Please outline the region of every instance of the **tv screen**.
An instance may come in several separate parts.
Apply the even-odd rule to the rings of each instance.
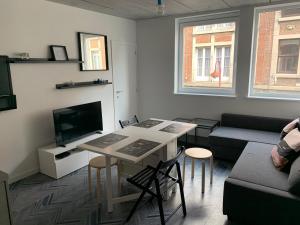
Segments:
[[[55,136],[57,145],[64,145],[88,135],[98,132],[103,130],[102,116],[101,103],[99,100],[99,102],[95,102],[58,109],[53,111],[54,122],[55,130]]]

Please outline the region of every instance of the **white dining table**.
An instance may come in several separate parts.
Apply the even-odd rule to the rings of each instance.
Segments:
[[[119,203],[132,200],[138,197],[139,193],[122,196],[113,196],[112,189],[112,181],[111,158],[116,158],[120,160],[128,161],[132,163],[138,163],[150,155],[161,149],[166,146],[166,159],[169,159],[175,157],[177,153],[177,138],[181,136],[194,129],[198,124],[187,123],[167,120],[152,118],[148,120],[162,121],[160,123],[154,126],[148,128],[135,126],[133,125],[127,127],[113,132],[115,134],[126,136],[126,138],[111,145],[102,148],[93,144],[86,143],[78,146],[79,148],[98,153],[105,155],[106,165],[106,184],[107,206],[107,212],[113,212],[113,205]],[[160,144],[146,152],[141,155],[135,156],[120,152],[119,150],[131,144],[140,139],[142,139],[159,143]],[[175,133],[174,131],[169,132],[160,130],[168,126],[173,125],[180,127]]]

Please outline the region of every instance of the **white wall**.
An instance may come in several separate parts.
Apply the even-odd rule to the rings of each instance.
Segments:
[[[55,84],[70,81],[87,81],[99,78],[112,80],[112,70],[105,72],[80,72],[78,64],[11,64],[12,79],[14,92],[17,96],[18,109],[0,112],[0,170],[9,173],[11,182],[38,171],[37,148],[54,141],[54,132],[52,116],[52,109],[94,101],[102,101],[104,130],[109,131],[114,130],[113,85],[61,90],[55,90]],[[11,55],[16,52],[29,52],[31,57],[45,58],[49,56],[48,45],[55,44],[66,46],[70,58],[79,58],[76,32],[83,32],[98,33],[108,35],[108,45],[111,40],[136,43],[136,21],[129,20],[97,13],[42,0],[0,0],[0,55]],[[109,48],[109,58],[111,52]]]
[[[225,112],[266,116],[283,117],[289,118],[298,117],[300,113],[300,102],[292,101],[273,100],[247,99],[248,81],[250,62],[252,33],[253,7],[246,7],[241,9],[238,50],[237,73],[237,98],[202,96],[174,95],[174,60],[175,24],[174,17],[168,17],[144,20],[137,21],[138,64],[138,75],[139,73],[138,85],[140,94],[139,109],[140,114],[143,118],[156,117],[170,119],[177,117],[188,117],[220,118],[220,115]]]

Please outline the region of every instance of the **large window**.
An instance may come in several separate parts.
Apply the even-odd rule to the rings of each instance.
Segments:
[[[249,91],[249,96],[252,97],[290,99],[300,99],[300,21],[300,3],[291,3],[282,5],[263,7],[259,7],[255,9],[252,52],[252,58]]]
[[[239,12],[231,12],[227,13],[213,14],[204,16],[181,18],[176,19],[176,37],[175,78],[175,93],[180,94],[193,94],[216,95],[235,96],[235,75],[237,34]]]

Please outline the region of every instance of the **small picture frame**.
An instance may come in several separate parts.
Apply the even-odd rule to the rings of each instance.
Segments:
[[[66,48],[66,46],[54,45],[50,45],[51,59],[55,61],[65,61],[69,60]]]

